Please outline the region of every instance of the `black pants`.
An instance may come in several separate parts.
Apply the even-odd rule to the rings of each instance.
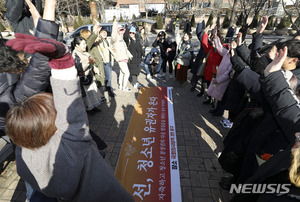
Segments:
[[[173,60],[168,60],[167,58],[163,58],[162,61],[162,65],[163,73],[166,73],[166,69],[167,63],[168,61],[169,69],[169,73],[172,74],[173,70],[173,63],[172,65]]]

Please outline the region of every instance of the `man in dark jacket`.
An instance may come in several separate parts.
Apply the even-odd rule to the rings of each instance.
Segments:
[[[24,0],[6,0],[6,6],[7,10],[6,15],[5,13],[7,19],[11,25],[15,33],[21,33],[33,35],[34,29],[33,31],[34,27],[33,19],[29,10],[29,8],[27,4],[26,4]],[[38,12],[41,13],[42,11],[42,0],[32,0],[32,2],[35,6]]]

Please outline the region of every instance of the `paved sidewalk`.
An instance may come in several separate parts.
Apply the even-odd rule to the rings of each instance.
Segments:
[[[224,174],[217,160],[217,153],[222,150],[222,145],[223,136],[227,133],[229,129],[223,129],[219,122],[223,117],[214,117],[208,112],[210,107],[202,104],[204,97],[197,97],[197,91],[191,93],[189,81],[181,88],[175,79],[167,79],[162,79],[151,82],[147,80],[143,70],[139,77],[140,83],[145,86],[172,86],[174,103],[176,133],[177,135],[182,193],[182,198],[184,202],[226,202],[230,200],[230,195],[219,187],[218,182]],[[97,113],[89,116],[90,124],[91,129],[97,133],[108,145],[106,152],[111,164],[115,168],[124,138],[136,101],[138,94],[138,90],[129,85],[132,89],[131,93],[115,90],[116,96],[114,99],[110,99],[106,93],[107,102],[101,105],[102,112]],[[26,192],[24,183],[16,173],[15,161],[10,161],[3,173],[0,176],[0,202],[9,201],[26,201]],[[118,68],[114,68],[113,77],[113,87],[117,90],[117,76]]]

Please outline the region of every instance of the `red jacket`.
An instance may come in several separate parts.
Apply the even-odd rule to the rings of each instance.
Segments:
[[[212,79],[213,74],[216,73],[216,66],[220,66],[219,65],[222,59],[222,57],[208,42],[208,33],[204,33],[202,39],[202,46],[207,54],[208,54],[210,50],[210,53],[208,57],[204,73],[204,77],[206,81],[211,81]],[[223,46],[225,46],[228,50],[228,46],[227,44],[223,44]]]

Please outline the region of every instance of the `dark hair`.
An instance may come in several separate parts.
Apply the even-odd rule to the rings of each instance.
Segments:
[[[285,42],[281,42],[276,45],[278,50],[281,49],[282,49],[286,46],[288,49],[287,56],[291,58],[298,58],[298,61],[296,65],[296,68],[300,68],[300,41],[298,40],[292,40],[294,39],[286,41]]]
[[[5,46],[5,44],[7,40],[3,39],[0,39],[0,55],[2,56],[0,62],[0,73],[6,72],[13,73],[20,73],[24,72],[28,64],[20,59],[19,56],[21,54],[25,54],[24,52],[20,52],[16,51],[9,47]]]
[[[106,31],[104,32],[109,32],[104,28],[103,28],[98,32],[100,33]]]
[[[79,35],[75,35],[74,38],[74,39],[71,44],[71,51],[73,51],[75,49],[76,45],[79,45],[83,39],[84,41],[85,39]]]
[[[47,144],[50,138],[53,136],[57,129],[55,125],[56,114],[56,110],[54,105],[53,98],[52,94],[48,93],[40,93],[27,98],[20,102],[15,104],[7,113],[5,123],[6,133],[16,145],[22,147],[31,149],[38,148]]]
[[[192,34],[189,32],[184,32],[183,34],[182,41],[183,39],[185,34],[187,34],[189,38],[190,41],[192,37]]]

